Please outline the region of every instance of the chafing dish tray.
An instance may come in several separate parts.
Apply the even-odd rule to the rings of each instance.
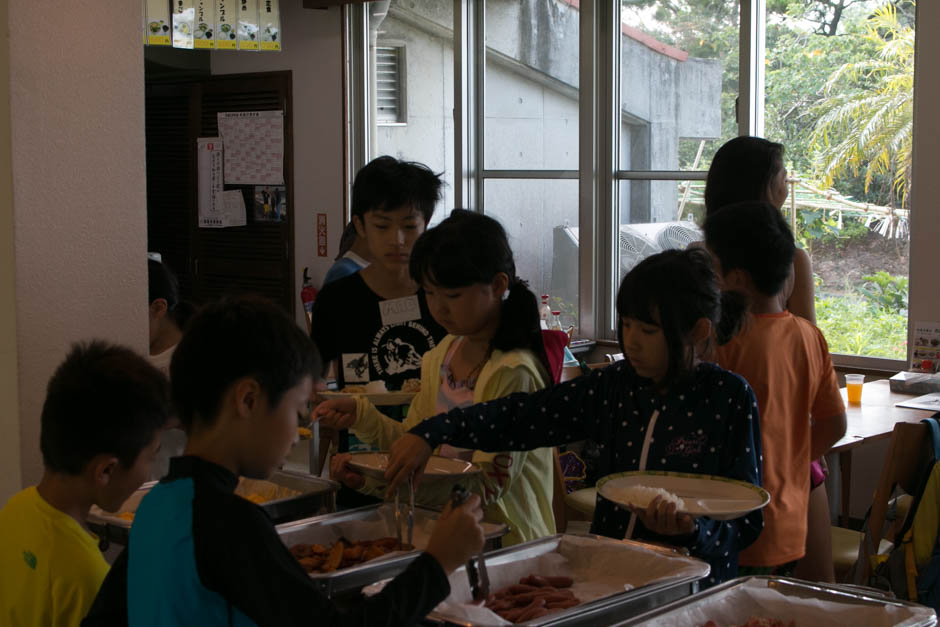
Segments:
[[[277,528],[283,542],[289,548],[297,544],[314,544],[329,545],[344,537],[352,541],[370,540],[396,536],[393,506],[386,502],[335,513],[324,515],[281,525]],[[373,560],[327,573],[310,573],[311,578],[327,596],[332,597],[339,594],[358,591],[365,586],[398,575],[417,557],[426,544],[439,512],[416,506],[413,539],[415,550],[394,552]],[[509,531],[505,524],[483,522],[485,535],[491,541],[500,538]]]
[[[932,609],[913,603],[882,596],[881,591],[847,586],[830,585],[772,576],[757,576],[731,580],[708,590],[620,623],[621,627],[642,625],[699,627],[712,620],[719,627],[734,624],[744,624],[750,617],[776,618],[788,626],[792,620],[797,627],[844,627],[848,625],[863,625],[867,627],[898,626],[913,627],[937,625],[936,614]]]
[[[267,480],[240,479],[236,493],[258,503],[268,514],[275,524],[287,522],[335,510],[335,496],[340,484],[332,481],[299,473],[281,470],[276,472]],[[95,506],[90,509],[88,521],[90,529],[97,533],[102,544],[106,545],[110,542],[126,545],[134,514],[141,501],[157,482],[144,483],[121,507],[116,513],[108,513]]]
[[[516,583],[529,574],[547,576],[564,575],[572,578],[575,582],[571,589],[582,604],[521,624],[530,625],[606,625],[697,592],[699,580],[707,576],[711,568],[705,562],[662,547],[625,540],[617,540],[601,536],[559,534],[489,553],[485,558],[491,593]],[[428,616],[428,622],[451,625],[491,625],[510,624],[485,608],[470,604],[472,597],[465,571],[462,567],[450,576],[451,595]]]

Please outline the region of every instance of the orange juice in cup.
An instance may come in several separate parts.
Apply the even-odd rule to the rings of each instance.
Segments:
[[[864,374],[846,374],[845,377],[848,402],[854,404],[861,404],[862,390],[864,379]]]

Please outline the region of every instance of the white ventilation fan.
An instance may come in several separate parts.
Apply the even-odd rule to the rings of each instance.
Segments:
[[[631,227],[634,225],[621,225],[619,236],[620,276],[621,280],[630,270],[642,260],[651,255],[660,252],[660,248],[652,241]]]
[[[692,242],[703,240],[703,234],[694,223],[686,222],[670,222],[664,224],[663,228],[658,233],[655,240],[662,250],[675,249],[683,250]]]

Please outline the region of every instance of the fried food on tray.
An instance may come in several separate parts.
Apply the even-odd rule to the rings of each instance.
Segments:
[[[307,440],[312,439],[312,432],[310,428],[304,427],[298,427],[298,435],[301,440]]]
[[[259,505],[265,503],[268,499],[257,493],[249,493],[242,496],[245,499],[251,502]]]
[[[321,568],[322,572],[331,572],[336,570],[343,560],[344,544],[341,540],[334,544]]]
[[[519,580],[519,584],[511,585],[496,592],[487,599],[485,606],[505,620],[515,623],[519,623],[535,619],[579,605],[581,602],[569,589],[573,584],[572,578],[561,576],[541,576],[533,574]]]
[[[129,521],[133,521],[133,520],[135,516],[134,512],[122,512],[117,515],[118,518]]]
[[[369,541],[352,541],[342,538],[329,547],[321,544],[296,544],[289,549],[304,569],[310,573],[329,573],[341,568],[347,568],[382,556],[393,551],[414,549],[411,545],[404,544],[400,547],[397,539],[392,537],[387,537]]]

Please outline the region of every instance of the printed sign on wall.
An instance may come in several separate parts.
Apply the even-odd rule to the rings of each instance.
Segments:
[[[166,0],[146,0],[146,25],[147,41],[148,45],[161,46],[167,46],[171,45],[171,39],[170,32],[171,26],[169,6]]]
[[[216,0],[196,0],[195,13],[194,47],[197,49],[210,49],[215,48],[215,8]]]

